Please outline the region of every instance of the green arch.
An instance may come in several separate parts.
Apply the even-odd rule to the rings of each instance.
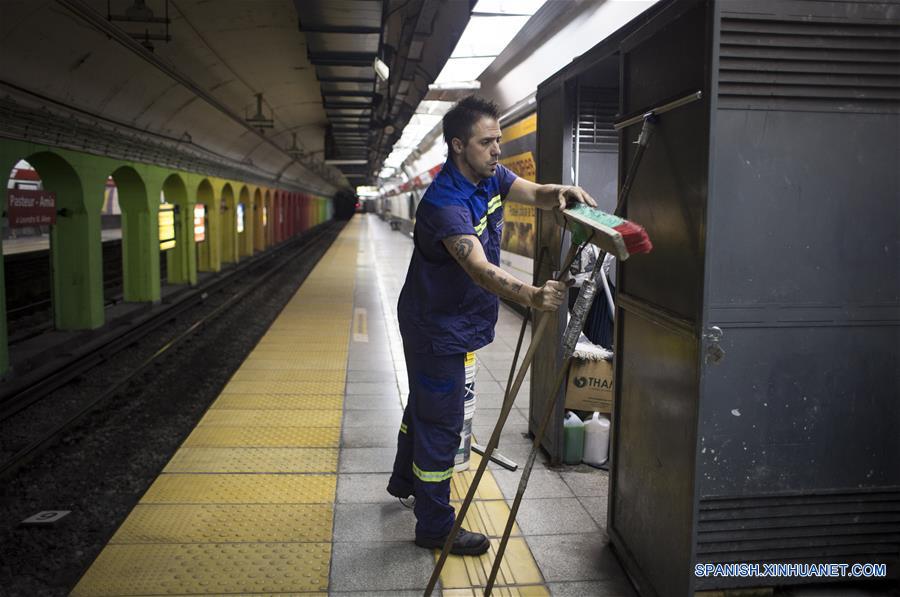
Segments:
[[[198,261],[198,270],[205,272],[215,272],[221,270],[220,261],[221,240],[219,234],[220,223],[218,210],[216,205],[214,188],[209,180],[205,178],[199,183],[196,195],[198,203],[203,203],[206,209],[206,221],[205,240],[197,245]]]
[[[238,250],[236,226],[236,197],[231,183],[225,183],[223,187],[219,204],[219,209],[221,220],[221,227],[220,234],[222,250],[222,255],[221,259],[222,263],[234,263],[238,261]]]
[[[262,251],[266,248],[265,229],[263,225],[263,213],[264,201],[262,191],[257,187],[253,194],[253,201],[252,218],[254,230],[253,246],[256,252]]]
[[[254,229],[253,214],[253,204],[248,186],[243,185],[238,194],[238,203],[243,206],[243,231],[238,236],[238,253],[240,258],[244,258],[253,254]]]
[[[149,206],[147,186],[140,173],[132,165],[121,165],[112,172],[111,176],[116,184],[122,216],[123,295],[126,302],[154,301],[159,299],[159,265],[158,250],[154,250],[151,230],[157,224],[153,220]]]
[[[51,229],[51,262],[53,266],[53,313],[55,328],[63,330],[90,329],[103,325],[102,252],[100,229],[100,210],[102,206],[102,189],[105,185],[105,177],[100,175],[96,181],[85,181],[66,158],[52,150],[40,150],[24,157],[38,173],[44,189],[56,193],[58,213],[56,223]],[[85,187],[87,183],[92,190],[96,189],[95,209],[87,209]]]
[[[185,182],[179,173],[171,173],[163,182],[162,190],[168,203],[173,203],[178,207],[175,222],[176,246],[167,252],[167,258],[168,281],[175,284],[184,283],[193,285],[197,284],[197,277],[195,244],[193,238],[193,207],[194,203],[188,195]]]

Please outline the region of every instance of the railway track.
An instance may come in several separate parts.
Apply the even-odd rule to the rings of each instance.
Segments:
[[[119,393],[137,377],[155,365],[180,345],[252,294],[262,288],[287,265],[310,255],[321,256],[331,243],[343,224],[331,222],[321,225],[295,240],[259,257],[247,261],[228,273],[180,295],[176,301],[162,309],[122,326],[121,333],[95,346],[90,346],[63,362],[55,371],[40,375],[0,394],[0,426],[14,417],[28,416],[28,409],[52,397],[54,391],[107,362],[121,351],[135,345],[152,333],[172,322],[179,321],[166,340],[138,362],[100,386],[92,386],[89,397],[34,437],[17,445],[13,451],[6,446],[3,453],[8,455],[0,461],[0,478],[6,477],[47,448],[88,414]]]

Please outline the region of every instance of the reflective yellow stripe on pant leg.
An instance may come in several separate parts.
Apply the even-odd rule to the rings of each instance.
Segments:
[[[413,463],[413,473],[418,479],[424,482],[437,483],[448,480],[452,477],[454,469],[452,466],[444,471],[427,471],[423,470]]]

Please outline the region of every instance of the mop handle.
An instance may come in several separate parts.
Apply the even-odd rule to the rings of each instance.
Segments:
[[[490,597],[518,510],[525,492],[537,453],[554,412],[561,388],[571,365],[574,343],[569,348],[570,340],[579,336],[587,313],[594,298],[594,293],[600,278],[605,276],[602,266],[607,252],[600,250],[590,281],[583,284],[576,305],[575,313],[564,335],[564,348],[565,360],[556,378],[550,404],[545,413],[521,477],[517,491],[484,592],[484,597]],[[615,214],[621,215],[630,192],[632,182],[640,164],[645,150],[655,129],[655,123],[657,119],[653,113],[648,113],[643,118],[643,126],[639,138],[637,151],[630,167],[617,202]]]
[[[466,496],[456,516],[453,527],[448,535],[424,593],[425,597],[430,597],[438,580],[443,567],[470,505],[474,498],[477,488],[490,460],[491,455],[499,442],[500,435],[513,405],[526,373],[531,364],[540,341],[544,334],[550,320],[550,312],[541,317],[514,383],[512,387],[507,387],[502,408],[488,444],[485,449]],[[579,246],[572,244],[569,249],[564,267],[560,269],[557,281],[561,281],[574,261],[579,251]]]
[[[599,279],[605,275],[602,268],[596,266],[590,279],[584,282],[573,310],[573,315],[563,335],[563,348],[564,362],[557,375],[552,388],[551,399],[535,438],[520,480],[514,501],[511,507],[503,534],[501,538],[484,593],[485,597],[490,595],[499,570],[518,510],[524,495],[537,454],[549,423],[554,414],[562,385],[570,369],[575,346],[583,328],[588,313],[594,301]]]

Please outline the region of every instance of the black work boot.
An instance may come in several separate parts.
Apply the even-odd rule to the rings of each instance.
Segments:
[[[460,528],[451,548],[450,553],[456,555],[482,555],[488,551],[490,544],[488,538],[483,534],[471,532],[463,528]],[[436,538],[420,537],[416,536],[415,543],[418,546],[431,549],[442,549],[447,537]]]

